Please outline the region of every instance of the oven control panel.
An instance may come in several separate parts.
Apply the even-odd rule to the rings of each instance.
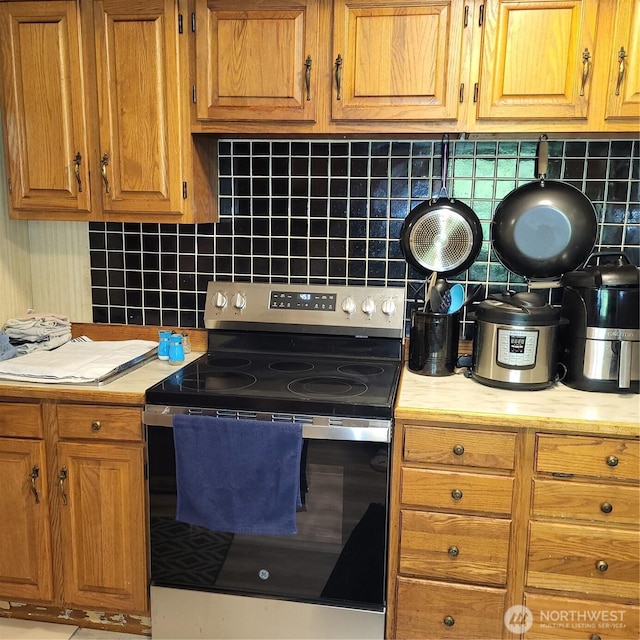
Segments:
[[[286,325],[288,331],[293,326],[299,330],[343,334],[402,337],[404,328],[405,302],[405,291],[400,287],[299,285],[260,283],[237,283],[212,281],[208,285],[204,318],[206,328],[259,328],[263,330],[278,330],[278,326]]]

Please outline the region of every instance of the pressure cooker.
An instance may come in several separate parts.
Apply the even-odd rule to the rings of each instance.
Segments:
[[[479,304],[475,314],[475,331],[471,377],[480,383],[490,386],[509,389],[534,390],[544,389],[556,381],[558,362],[558,331],[560,323],[560,310],[551,306],[538,294],[531,292],[507,292],[494,294]]]

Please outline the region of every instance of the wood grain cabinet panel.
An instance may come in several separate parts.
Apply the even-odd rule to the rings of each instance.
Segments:
[[[431,427],[408,426],[405,431],[404,448],[403,456],[405,461],[423,463],[493,468],[509,470],[513,469],[516,437],[513,433],[468,430]]]
[[[529,539],[529,558],[526,585],[533,587],[583,593],[588,595],[617,598],[638,598],[638,578],[640,574],[640,553],[637,531],[599,526],[586,527],[576,524],[542,522],[533,520],[530,524]]]
[[[637,480],[640,467],[640,442],[635,440],[581,436],[569,436],[546,434],[538,435],[536,468],[538,472],[568,474],[585,477],[589,476],[604,479]]]
[[[39,403],[2,403],[0,406],[0,437],[9,436],[27,438],[43,438],[43,428]]]
[[[492,476],[475,473],[467,473],[411,468],[406,467],[401,470],[402,478],[401,500],[403,504],[420,506],[427,508],[509,515],[511,511],[514,478],[506,476]]]
[[[403,574],[482,583],[492,585],[504,585],[506,581],[510,528],[510,521],[469,516],[401,510],[399,571]]]
[[[503,620],[505,594],[503,590],[484,587],[448,584],[404,577],[398,577],[397,585],[396,639],[401,640],[454,640],[497,640],[502,637],[504,627]]]
[[[534,517],[571,519],[614,524],[637,525],[640,520],[640,487],[609,483],[584,483],[536,478],[534,482],[533,503],[533,513]]]
[[[142,441],[142,409],[135,407],[124,407],[96,405],[58,404],[57,411],[60,438],[92,439],[97,440],[123,440]]]

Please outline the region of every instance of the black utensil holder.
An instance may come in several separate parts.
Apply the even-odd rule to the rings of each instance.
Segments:
[[[430,312],[419,310],[413,310],[411,316],[409,351],[408,365],[410,370],[421,375],[438,376],[446,376],[454,373],[458,355],[460,313],[447,314]]]

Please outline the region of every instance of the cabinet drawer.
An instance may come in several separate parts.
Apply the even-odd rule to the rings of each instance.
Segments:
[[[397,640],[420,639],[438,640],[442,639],[459,640],[463,639],[486,640],[500,640],[504,627],[503,621],[505,592],[499,589],[464,585],[452,585],[422,580],[400,577],[396,584],[397,593],[396,636]]]
[[[598,483],[582,483],[558,480],[549,480],[538,478],[534,480],[533,511],[534,516],[562,518],[633,525],[640,521],[640,488],[636,486]]]
[[[493,585],[504,585],[506,581],[507,562],[511,521],[480,517],[401,510],[401,516],[399,572],[403,574],[483,583]]]
[[[405,429],[404,449],[403,453],[405,461],[427,463],[484,467],[510,470],[514,468],[514,457],[516,436],[512,433],[508,433],[429,427],[414,427],[410,426]]]
[[[524,640],[547,640],[551,637],[555,640],[588,640],[596,635],[603,640],[626,640],[639,637],[639,612],[638,607],[598,601],[558,597],[526,593],[525,604],[531,611],[534,625],[524,634]]]
[[[529,556],[526,585],[533,587],[547,588],[607,597],[638,598],[638,577],[640,568],[639,547],[639,535],[637,531],[618,529],[610,527],[531,521],[530,525]]]
[[[504,476],[493,476],[469,473],[409,468],[403,468],[401,472],[401,503],[406,504],[441,509],[450,509],[508,515],[511,513],[513,478]]]
[[[41,417],[40,404],[34,403],[0,403],[0,436],[11,437],[34,438],[43,438],[43,431]]]
[[[539,472],[572,474],[578,476],[587,476],[616,479],[637,480],[640,466],[640,449],[638,440],[577,436],[547,435],[538,435],[537,445],[536,468]]]
[[[142,409],[134,407],[116,407],[105,405],[87,405],[61,404],[56,407],[60,438],[84,438],[106,440],[121,440],[142,441]]]

